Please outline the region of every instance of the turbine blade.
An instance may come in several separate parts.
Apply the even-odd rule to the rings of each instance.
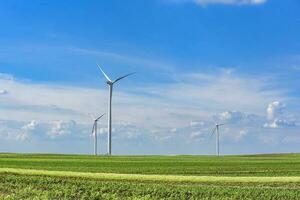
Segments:
[[[217,128],[216,126],[211,133],[211,137],[214,135]]]
[[[93,125],[92,131],[92,135],[94,135],[95,126],[95,122]]]
[[[121,77],[118,78],[114,81],[112,82],[115,83],[121,80],[122,79],[134,74],[136,73],[134,72],[132,73],[130,73]]]
[[[105,115],[105,113],[103,114],[96,119],[95,121],[97,121]]]
[[[112,82],[111,80],[105,73],[100,66],[100,65],[97,64],[98,67],[107,80],[107,81]]]

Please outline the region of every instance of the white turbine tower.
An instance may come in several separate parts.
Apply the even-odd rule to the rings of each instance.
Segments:
[[[219,133],[220,135],[219,130],[220,126],[226,125],[224,124],[216,124],[215,127],[212,132],[212,136],[214,133],[216,136],[216,155],[219,156],[220,155],[219,146],[219,138],[220,140]]]
[[[94,155],[96,156],[98,151],[97,150],[97,139],[98,141],[97,137],[98,123],[98,122],[104,115],[103,113],[102,115],[95,119],[93,116],[93,118],[94,122],[92,130],[92,133],[94,137]]]
[[[114,81],[109,78],[98,64],[97,65],[106,79],[107,80],[106,84],[107,83],[109,87],[109,96],[108,113],[108,155],[111,155],[111,149],[112,149],[111,145],[111,141],[112,121],[112,96],[113,86],[114,84],[122,79],[131,75],[135,73],[130,73],[120,77],[114,80]]]

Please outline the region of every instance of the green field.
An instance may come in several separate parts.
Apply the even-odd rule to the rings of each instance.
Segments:
[[[100,157],[77,155],[16,154],[0,154],[0,199],[127,199],[300,199],[300,154],[255,155],[245,156],[224,156],[219,158],[212,156],[122,156]]]

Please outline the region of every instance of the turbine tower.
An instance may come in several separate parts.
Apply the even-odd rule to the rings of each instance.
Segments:
[[[135,73],[130,73],[120,77],[114,80],[114,81],[109,78],[98,64],[97,65],[102,73],[106,79],[107,80],[106,83],[108,84],[109,88],[109,95],[108,112],[108,155],[111,155],[111,149],[112,151],[111,142],[112,120],[112,99],[113,85],[117,82],[129,76],[134,74]]]
[[[93,116],[93,118],[94,122],[92,130],[92,133],[94,137],[94,155],[96,156],[98,151],[97,150],[97,129],[98,131],[97,125],[99,124],[97,124],[100,119],[105,115],[103,113],[102,115],[95,119]]]
[[[219,130],[220,126],[226,125],[224,124],[216,124],[215,127],[212,132],[212,136],[214,133],[216,136],[216,156],[219,156],[220,155],[219,146],[219,138],[220,140],[219,135]]]

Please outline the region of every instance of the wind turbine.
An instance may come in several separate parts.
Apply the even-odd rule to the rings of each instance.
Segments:
[[[134,74],[135,73],[130,73],[120,77],[114,80],[111,80],[105,73],[99,65],[97,64],[98,67],[106,79],[107,80],[106,83],[108,84],[109,88],[109,96],[108,113],[108,155],[111,155],[111,148],[112,150],[111,143],[111,139],[112,121],[112,99],[113,85],[117,82],[129,76]]]
[[[94,137],[94,154],[96,157],[97,153],[97,129],[98,131],[97,125],[99,124],[97,124],[100,119],[105,115],[103,113],[102,115],[95,119],[96,118],[93,118],[94,122],[92,130],[92,133]]]
[[[218,122],[215,126],[215,127],[212,132],[212,136],[214,133],[216,136],[216,155],[219,156],[220,155],[219,148],[219,138],[220,140],[219,135],[219,130],[220,126],[226,125],[224,124],[218,124]]]

